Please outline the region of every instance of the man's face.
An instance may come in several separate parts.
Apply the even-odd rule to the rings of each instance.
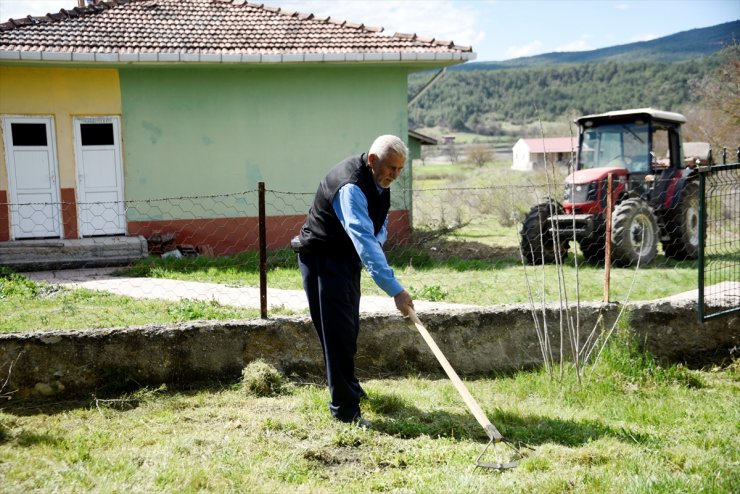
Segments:
[[[387,189],[391,184],[401,173],[405,164],[405,159],[402,157],[394,153],[389,153],[384,161],[382,161],[374,154],[370,154],[368,157],[368,164],[371,169],[376,182],[380,186]]]

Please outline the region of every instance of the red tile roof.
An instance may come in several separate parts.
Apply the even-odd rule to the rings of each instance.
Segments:
[[[382,34],[382,29],[326,18],[317,18],[311,14],[292,12],[239,0],[109,0],[40,17],[12,19],[0,24],[0,58],[41,60],[150,61],[205,61],[230,62],[439,60],[462,61],[475,58],[471,48],[458,46],[450,42],[397,33],[391,36]]]

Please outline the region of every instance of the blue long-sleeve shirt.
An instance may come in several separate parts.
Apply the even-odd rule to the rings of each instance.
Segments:
[[[352,184],[346,184],[338,191],[332,203],[333,208],[340,222],[350,238],[363,264],[376,284],[386,293],[390,296],[394,296],[403,291],[403,287],[398,281],[382,250],[382,246],[387,238],[387,219],[376,236],[374,232],[373,224],[368,214],[368,206],[367,199],[359,186]]]

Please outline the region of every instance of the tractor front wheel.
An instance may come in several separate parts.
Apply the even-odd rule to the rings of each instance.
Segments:
[[[531,264],[550,264],[560,261],[568,255],[568,241],[561,240],[558,246],[556,242],[557,232],[552,231],[550,219],[550,215],[563,214],[564,210],[561,205],[553,201],[539,204],[533,207],[523,222],[520,234],[520,244],[523,258]]]
[[[599,264],[604,262],[605,256],[605,230],[603,226],[600,226],[588,236],[579,239],[579,245],[585,260],[591,264]]]
[[[669,237],[663,244],[665,255],[676,260],[696,259],[698,255],[699,243],[699,208],[698,185],[694,182],[688,182],[681,192],[681,196],[675,207],[666,213],[666,233]]]
[[[615,207],[612,218],[612,257],[615,264],[621,266],[629,266],[634,264],[647,265],[654,259],[657,253],[657,245],[659,237],[657,222],[652,209],[645,201],[635,198],[625,200]]]

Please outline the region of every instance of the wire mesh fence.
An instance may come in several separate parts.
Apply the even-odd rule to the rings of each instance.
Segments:
[[[696,290],[700,242],[699,205],[700,175],[693,167],[668,173],[630,174],[614,171],[608,176],[577,181],[567,168],[557,167],[521,174],[498,168],[458,165],[459,170],[441,172],[432,166],[418,167],[413,179],[394,189],[385,252],[400,281],[415,299],[439,305],[458,304],[482,306],[516,302],[535,304],[557,302],[650,300]],[[71,274],[72,280],[37,273],[28,275],[77,288],[110,291],[127,297],[199,301],[203,303],[252,309],[260,315],[303,312],[308,309],[290,240],[299,230],[313,201],[314,191],[283,191],[262,183],[256,189],[230,194],[130,200],[125,202],[0,204],[14,241],[0,242],[0,264],[19,270],[37,271],[51,265],[52,255],[62,255],[77,269],[116,263],[116,271]],[[737,169],[733,174],[711,174],[707,187],[713,190],[708,199],[707,238],[720,238],[716,247],[708,243],[705,294],[716,285],[738,283]],[[393,301],[364,276],[362,311],[394,310]],[[23,240],[48,221],[59,221],[63,238]],[[126,239],[139,239],[129,249]]]
[[[704,321],[740,311],[740,163],[732,165],[724,165],[700,170],[700,214],[702,238],[699,255],[699,320]]]

